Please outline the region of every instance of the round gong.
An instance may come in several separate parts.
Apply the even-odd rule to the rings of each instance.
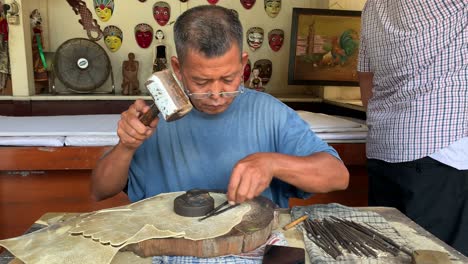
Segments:
[[[188,190],[185,194],[179,196],[174,199],[174,212],[179,215],[189,217],[194,217],[203,216],[214,209],[214,199],[209,195],[208,191],[198,189]]]
[[[128,245],[120,250],[125,251],[131,251],[142,257],[165,255],[180,256],[212,257],[249,252],[257,248],[266,242],[270,235],[273,228],[274,218],[274,210],[277,206],[270,200],[263,197],[257,197],[247,202],[251,205],[251,210],[245,214],[241,222],[231,229],[229,233],[218,237],[202,240],[192,240],[181,238],[173,238],[151,239],[137,243]]]

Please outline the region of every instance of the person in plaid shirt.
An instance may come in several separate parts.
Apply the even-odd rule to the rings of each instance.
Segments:
[[[367,122],[369,129],[367,148],[369,183],[369,205],[396,207],[424,228],[464,254],[468,255],[468,36],[468,0],[368,0],[363,10],[358,70],[363,104],[367,109]]]

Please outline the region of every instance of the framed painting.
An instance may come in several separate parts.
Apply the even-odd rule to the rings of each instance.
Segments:
[[[321,85],[354,86],[358,86],[357,65],[361,19],[361,11],[355,11],[335,10],[323,9],[294,8],[292,20],[290,53],[289,57],[288,84],[297,85]]]

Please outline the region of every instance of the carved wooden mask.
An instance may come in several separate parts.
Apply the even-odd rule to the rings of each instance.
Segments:
[[[240,0],[240,1],[242,5],[245,9],[251,9],[255,3],[257,1],[255,0]]]
[[[259,75],[262,81],[263,85],[267,84],[269,81],[272,75],[272,63],[270,60],[266,59],[262,59],[257,61],[254,63],[254,69],[257,68],[261,69],[260,70],[260,74]]]
[[[276,52],[280,50],[283,44],[284,40],[284,31],[280,29],[272,29],[268,34],[269,45],[272,50]]]
[[[123,33],[121,29],[115,26],[111,25],[106,27],[105,28],[103,32],[104,36],[104,41],[106,45],[111,52],[115,52],[121,47],[123,39]]]
[[[153,28],[149,25],[145,23],[141,23],[137,25],[136,24],[134,32],[137,44],[142,48],[147,48],[151,45],[153,38]]]
[[[167,2],[159,1],[160,2],[156,2],[153,6],[153,16],[156,21],[160,26],[164,26],[165,25],[169,22],[170,16],[170,6]]]
[[[281,9],[281,0],[264,0],[264,6],[265,10],[268,15],[269,16],[273,18],[277,16],[279,13]]]
[[[258,27],[253,27],[247,30],[247,43],[251,50],[254,51],[261,47],[263,42],[264,36],[264,31],[262,28]]]
[[[114,6],[114,0],[93,0],[94,4],[95,12],[98,17],[101,21],[106,22],[110,19],[113,14]]]

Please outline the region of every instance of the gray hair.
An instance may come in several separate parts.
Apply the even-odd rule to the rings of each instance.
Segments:
[[[174,27],[174,38],[179,61],[182,65],[189,49],[191,49],[196,52],[201,53],[208,58],[218,57],[224,55],[232,46],[234,42],[240,50],[239,56],[241,56],[243,39],[243,29],[237,15],[231,10],[220,6],[212,5],[204,5],[192,8],[180,15],[176,21]]]

